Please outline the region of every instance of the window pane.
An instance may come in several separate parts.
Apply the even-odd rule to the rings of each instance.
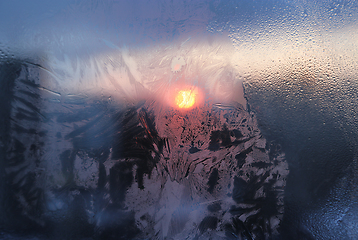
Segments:
[[[15,0],[0,2],[0,193],[0,236],[6,239],[355,239],[357,235],[357,120],[357,12],[358,4],[354,1],[223,0],[211,1],[123,1],[107,0],[25,1]]]

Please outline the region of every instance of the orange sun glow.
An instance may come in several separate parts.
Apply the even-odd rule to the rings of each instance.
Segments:
[[[175,98],[175,102],[178,107],[181,108],[188,108],[192,107],[195,103],[196,94],[193,91],[189,90],[182,90],[178,92]]]

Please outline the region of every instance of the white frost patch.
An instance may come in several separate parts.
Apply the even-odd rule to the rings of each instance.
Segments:
[[[79,158],[81,157],[77,156],[76,157],[74,164],[74,179],[77,186],[82,186],[86,188],[97,188],[99,167],[98,162],[91,158],[85,157]]]
[[[266,139],[261,138],[257,140],[255,146],[258,148],[265,149],[266,145]]]

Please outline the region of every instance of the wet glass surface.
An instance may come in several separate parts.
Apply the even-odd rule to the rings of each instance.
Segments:
[[[357,58],[358,54],[357,1],[258,1],[254,0],[228,1],[55,1],[0,1],[0,239],[355,239],[358,234],[357,203],[358,170],[357,161]]]

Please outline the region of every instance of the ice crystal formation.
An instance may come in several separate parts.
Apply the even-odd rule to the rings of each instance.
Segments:
[[[118,236],[128,239],[215,239],[238,238],[269,239],[276,234],[284,212],[283,201],[285,184],[288,168],[285,158],[278,145],[268,142],[262,137],[254,115],[246,110],[239,104],[224,105],[207,102],[202,106],[186,111],[160,107],[156,101],[147,101],[132,107],[115,108],[107,102],[90,100],[76,96],[67,96],[62,103],[54,100],[60,96],[41,87],[31,76],[32,68],[24,65],[17,70],[19,74],[14,83],[18,90],[13,96],[13,104],[10,140],[7,151],[9,160],[6,167],[7,178],[12,182],[14,198],[21,210],[19,214],[40,227],[67,223],[80,215],[80,220],[71,224],[71,237],[82,236],[84,228],[89,236],[106,237]],[[49,95],[45,98],[38,97],[44,91]]]

